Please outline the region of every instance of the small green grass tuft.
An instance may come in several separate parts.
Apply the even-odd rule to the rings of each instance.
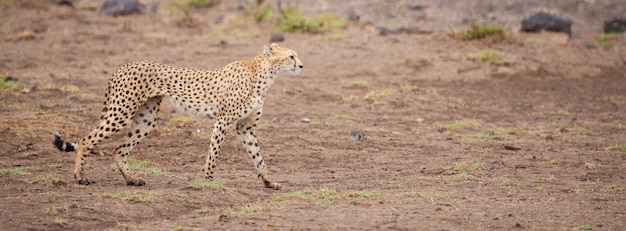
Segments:
[[[43,176],[37,177],[32,180],[31,181],[32,184],[37,184],[41,183],[46,185],[59,186],[66,186],[67,184],[68,183],[64,180],[59,178],[57,178],[51,175],[47,175]]]
[[[467,128],[474,128],[482,126],[482,122],[478,120],[470,119],[465,119],[457,121],[450,123],[436,123],[434,126],[435,128],[445,130],[455,130]]]
[[[5,76],[1,74],[0,75],[0,90],[12,90],[10,91],[18,90],[22,88],[23,88],[23,83],[17,81],[13,78]]]
[[[312,191],[310,190],[298,190],[300,191],[296,191],[287,193],[278,194],[277,199],[281,201],[286,200],[292,200],[296,199],[297,200],[304,200],[308,201],[312,200]]]
[[[56,206],[49,206],[49,207],[45,209],[44,213],[50,215],[55,215],[59,213],[60,212],[75,208],[79,208],[79,206],[75,204],[64,204],[66,205]]]
[[[506,180],[502,183],[506,186],[512,187],[516,187],[520,184],[516,181],[512,180]]]
[[[552,159],[552,160],[541,162],[542,165],[559,165],[560,163],[560,161],[555,159]]]
[[[193,118],[188,116],[178,116],[176,117],[175,117],[170,120],[170,124],[180,128],[184,127],[188,127],[197,121]]]
[[[510,61],[507,54],[503,52],[491,49],[484,49],[478,52],[472,53],[471,53],[466,56],[466,59],[472,61],[486,63],[497,66],[508,66],[512,64],[512,61]]]
[[[213,190],[222,191],[226,190],[226,188],[219,183],[214,181],[207,180],[201,179],[195,179],[197,180],[192,180],[189,184],[189,186],[195,188],[199,189],[204,188],[209,188]]]
[[[597,36],[597,38],[598,44],[603,48],[608,48],[614,45],[620,41],[623,38],[623,34],[621,33],[602,33]]]
[[[21,175],[26,174],[26,170],[23,168],[0,168],[0,175]]]
[[[470,25],[470,29],[463,31],[460,35],[463,40],[472,40],[488,38],[495,38],[500,39],[504,37],[504,32],[502,26],[498,25],[479,24],[472,22]]]
[[[186,194],[179,192],[174,191],[173,193],[172,191],[172,195],[175,197],[176,197],[182,201],[183,201],[187,198]]]
[[[370,99],[375,100],[380,98],[385,97],[395,92],[397,90],[391,87],[385,87],[387,88],[373,89],[369,90],[363,98],[364,99]]]
[[[257,202],[259,203],[250,204],[237,208],[236,211],[237,214],[246,214],[259,212],[264,211],[270,211],[270,210],[278,208],[277,206],[273,205],[269,202],[265,203]]]
[[[147,172],[153,174],[159,175],[163,174],[163,171],[152,162],[153,161],[147,160],[140,160],[136,159],[133,157],[128,157],[128,165],[130,169],[130,170]],[[119,170],[116,162],[112,162],[109,166],[111,170],[115,171]]]
[[[608,151],[619,151],[626,152],[626,143],[621,143],[623,144],[617,144],[610,146],[605,149]]]
[[[163,193],[159,191],[142,191],[130,192],[126,190],[124,191],[119,191],[112,193],[102,193],[102,196],[106,198],[112,198],[137,203],[145,203],[150,202],[156,197],[160,197],[164,194]]]
[[[311,190],[307,189],[284,193],[282,193],[275,197],[278,201],[292,200],[296,200],[309,201],[319,205],[325,205],[323,206],[332,205],[337,199],[346,198],[361,198],[365,199],[374,198],[384,198],[383,194],[369,189],[359,190],[347,190],[340,192],[336,190],[327,188],[322,188],[317,190]]]
[[[349,80],[345,80],[344,82],[352,86],[367,86],[367,82],[365,80],[355,79],[347,79]]]
[[[469,170],[469,165],[466,163],[458,163],[453,166],[454,171],[455,170],[460,171],[464,171]]]
[[[300,11],[295,7],[288,6],[279,13],[281,17],[278,24],[277,29],[282,31],[289,32],[297,32],[301,33],[306,32],[326,32],[345,27],[347,23],[347,18],[331,14],[326,14],[318,16],[312,18],[308,18],[302,15]]]
[[[349,197],[353,197],[372,198],[382,198],[383,196],[383,194],[379,192],[374,191],[369,189],[366,189],[358,191],[351,190],[343,191],[343,194]]]
[[[196,21],[193,16],[197,8],[207,7],[212,6],[215,2],[215,0],[175,0],[165,4],[163,4],[163,9],[172,11],[176,12],[180,15],[180,19],[177,23],[182,26],[191,27],[195,24]]]
[[[608,186],[609,191],[608,189],[608,191],[618,193],[618,192],[622,192],[626,190],[625,189],[617,185],[610,185],[612,186]]]
[[[460,173],[454,173],[453,176],[456,177],[461,178],[465,180],[468,180],[472,178],[473,177],[466,172],[462,172]]]
[[[334,113],[332,117],[336,119],[349,120],[353,120],[355,119],[351,116],[346,114],[336,113],[335,115]]]
[[[211,211],[211,209],[207,207],[202,207],[202,208],[194,210],[194,212],[199,213],[207,213]]]
[[[487,167],[484,163],[476,162],[473,165],[473,169],[478,170],[486,170],[487,168]]]
[[[590,224],[585,224],[583,225],[582,225],[578,228],[581,230],[595,230],[595,226]]]
[[[616,120],[612,122],[615,127],[620,130],[626,130],[626,124],[625,124],[618,120]]]
[[[309,150],[318,151],[318,152],[320,151],[324,151],[324,147],[323,147],[319,145],[305,145],[305,147],[304,145],[305,149]]]
[[[57,218],[53,220],[53,224],[54,223],[63,227],[68,227],[72,224],[66,220],[62,218]]]
[[[357,95],[353,94],[348,94],[350,95],[346,95],[342,96],[342,101],[354,101],[360,99],[361,97]]]

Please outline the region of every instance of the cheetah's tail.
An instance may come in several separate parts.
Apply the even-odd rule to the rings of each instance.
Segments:
[[[54,132],[53,135],[54,139],[53,143],[55,147],[61,151],[69,152],[76,151],[77,149],[76,144],[64,141],[61,137],[61,136],[58,132]]]

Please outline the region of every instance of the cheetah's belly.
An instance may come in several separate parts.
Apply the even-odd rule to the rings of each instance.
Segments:
[[[217,110],[218,106],[217,104],[214,105],[208,102],[198,101],[188,101],[179,99],[176,97],[169,97],[171,103],[174,108],[185,113],[196,117],[203,118],[215,118],[217,114]]]

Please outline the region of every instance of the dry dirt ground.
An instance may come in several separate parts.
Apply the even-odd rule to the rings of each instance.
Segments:
[[[133,171],[147,181],[146,187],[125,186],[122,176],[114,168],[111,151],[120,139],[111,139],[100,146],[106,156],[89,156],[86,174],[97,183],[86,186],[77,185],[72,176],[74,154],[58,152],[51,144],[53,131],[60,131],[66,139],[76,141],[96,126],[101,108],[106,81],[117,67],[133,60],[153,60],[168,64],[202,68],[214,68],[259,54],[272,31],[265,26],[239,22],[234,1],[195,11],[192,26],[180,25],[181,14],[159,8],[156,12],[114,18],[100,15],[86,4],[75,10],[46,1],[2,0],[1,6],[0,74],[12,78],[0,91],[0,230],[206,230],[210,229],[255,230],[380,230],[626,230],[626,54],[623,40],[610,47],[602,48],[594,38],[611,12],[620,12],[623,1],[553,1],[544,9],[556,11],[575,20],[575,32],[571,40],[559,34],[519,34],[516,20],[544,8],[519,1],[505,5],[495,1],[433,1],[424,9],[412,11],[406,2],[374,1],[304,2],[302,8],[309,13],[346,13],[352,6],[361,17],[361,22],[350,24],[346,30],[332,34],[287,34],[283,44],[298,51],[305,67],[299,76],[282,75],[276,82],[266,100],[264,114],[257,132],[271,176],[285,187],[280,191],[265,189],[256,176],[252,163],[231,130],[220,154],[213,187],[198,187],[191,182],[202,178],[212,120],[177,122],[183,116],[164,103],[158,128],[130,154],[144,166]],[[474,15],[507,23],[507,38],[501,41],[464,42],[448,34],[463,28],[462,19]],[[420,22],[426,34],[377,35],[374,24],[399,25]],[[468,55],[488,48],[507,53],[509,65],[501,66],[467,60]],[[363,131],[363,141],[350,140],[350,131]]]

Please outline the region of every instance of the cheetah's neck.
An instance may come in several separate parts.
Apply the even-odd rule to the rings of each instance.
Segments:
[[[250,80],[253,86],[253,92],[263,98],[265,97],[266,93],[271,87],[278,76],[280,74],[278,68],[271,64],[270,60],[268,60],[264,54],[260,54],[247,62],[247,66],[251,71],[252,75]]]

